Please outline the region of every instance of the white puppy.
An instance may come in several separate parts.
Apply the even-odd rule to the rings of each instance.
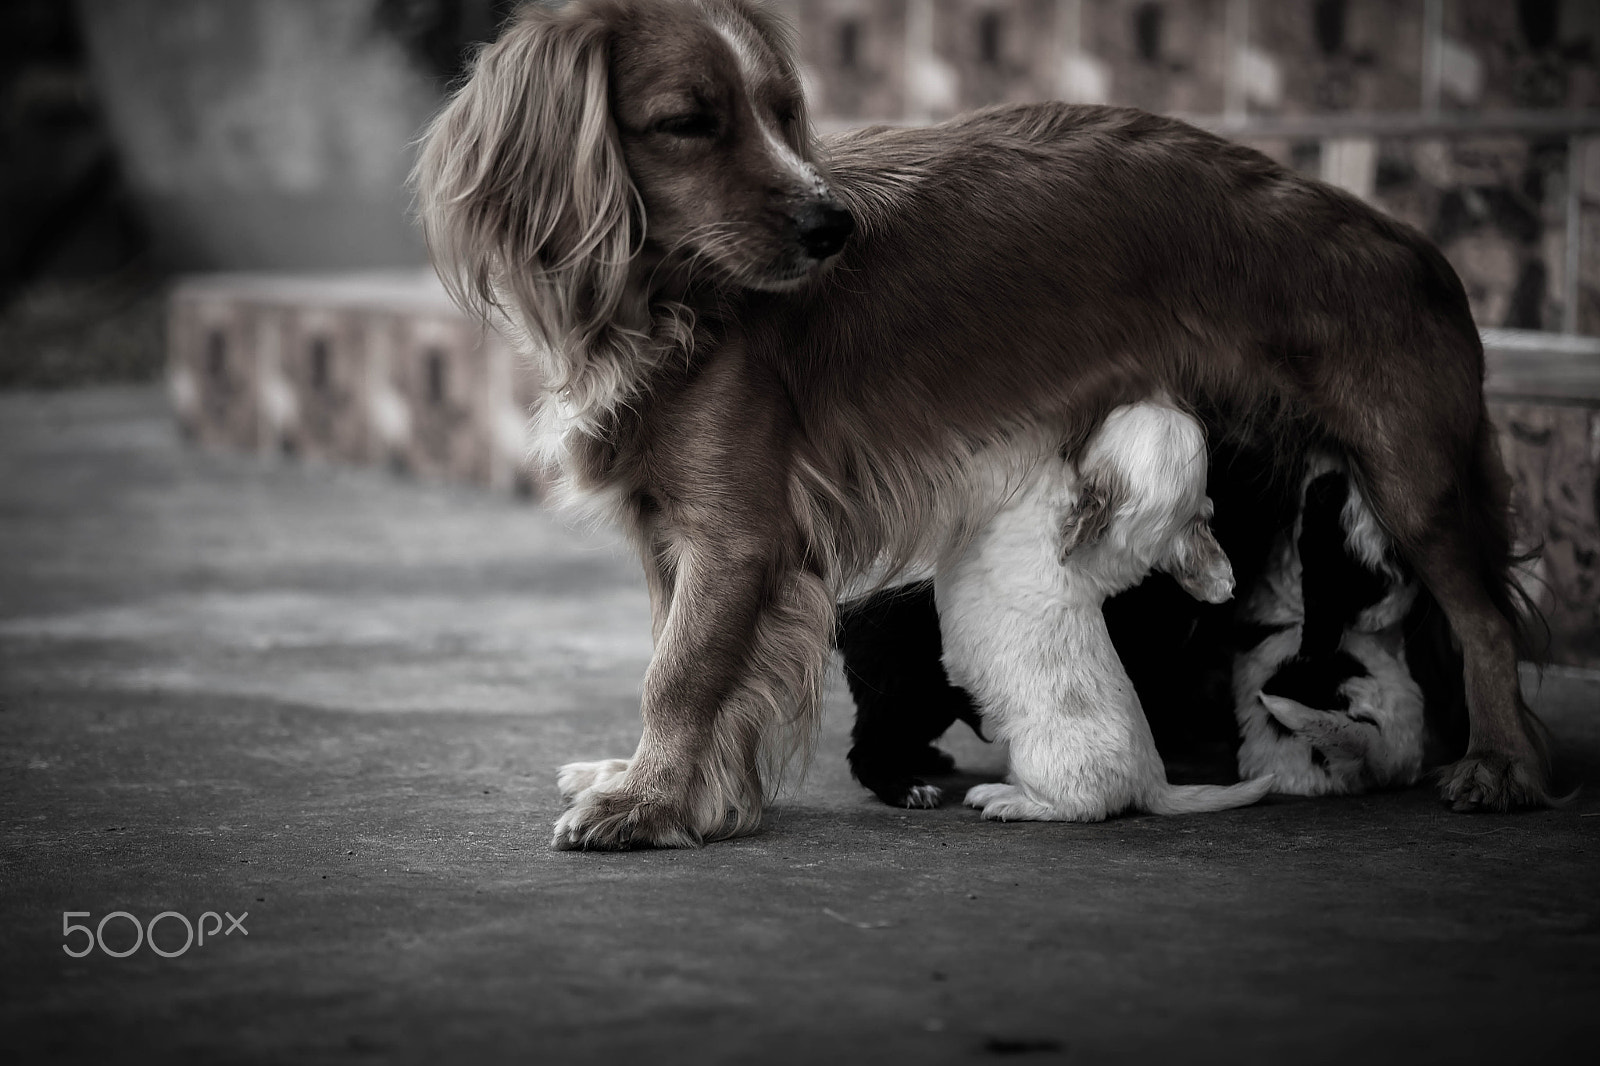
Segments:
[[[1042,463],[957,560],[940,568],[935,580],[947,671],[952,682],[967,689],[984,712],[985,724],[1010,745],[1010,783],[971,788],[965,801],[991,819],[1095,821],[1131,808],[1166,814],[1212,811],[1254,803],[1273,788],[1270,776],[1227,787],[1170,785],[1134,688],[1111,643],[1102,612],[1104,599],[1137,583],[1152,569],[1166,569],[1193,596],[1216,604],[1230,598],[1233,586],[1232,568],[1208,527],[1211,503],[1205,494],[1207,456],[1202,429],[1191,417],[1159,402],[1117,407],[1091,439],[1076,472],[1064,461]]]

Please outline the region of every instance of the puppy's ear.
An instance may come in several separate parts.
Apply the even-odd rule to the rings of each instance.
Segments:
[[[1211,502],[1207,498],[1203,512],[1180,534],[1168,571],[1189,595],[1205,602],[1220,604],[1231,598],[1234,587],[1234,577],[1230,561],[1209,526],[1208,518],[1211,511]]]
[[[643,219],[611,118],[608,99],[610,28],[589,12],[528,4],[495,42],[480,51],[468,79],[424,133],[413,179],[421,221],[435,265],[450,294],[466,309],[483,315],[496,308],[566,357],[557,364],[570,378],[580,375],[589,356],[626,343],[618,318],[628,296],[628,269]]]
[[[1258,697],[1267,713],[1286,730],[1322,754],[1330,776],[1358,785],[1365,779],[1368,766],[1381,744],[1382,736],[1377,726],[1351,717],[1346,713],[1314,709],[1287,698],[1262,693]]]
[[[1064,564],[1074,550],[1094,545],[1103,537],[1120,502],[1121,493],[1115,480],[1106,474],[1089,474],[1082,478],[1075,501],[1061,518],[1058,560]]]

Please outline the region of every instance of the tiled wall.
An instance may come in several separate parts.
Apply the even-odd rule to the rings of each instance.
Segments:
[[[1052,99],[1130,105],[1191,118],[1255,145],[1281,161],[1345,187],[1432,234],[1468,283],[1482,326],[1600,333],[1600,5],[1569,0],[1003,0],[790,0],[817,115],[826,129],[877,121],[921,123],[991,103]]]
[[[1514,500],[1522,548],[1539,550],[1524,584],[1543,613],[1549,628],[1551,662],[1600,667],[1600,508],[1596,508],[1600,484],[1600,408],[1587,406],[1499,402],[1491,405],[1491,413],[1501,431],[1502,453],[1515,479]]]
[[[933,117],[995,102],[1059,98],[1197,115],[1237,111],[1257,115],[1414,111],[1580,110],[1600,106],[1600,6],[1589,0],[1007,0],[782,0],[799,31],[803,60],[818,91],[818,114],[840,121],[901,120],[930,109]],[[954,83],[942,88],[913,68],[931,57]],[[1087,61],[1098,72],[1073,71],[1074,60]],[[928,88],[950,93],[947,99],[926,99]]]
[[[312,460],[374,464],[419,477],[470,481],[502,489],[538,493],[539,477],[527,460],[526,413],[538,394],[536,374],[499,336],[470,322],[449,304],[431,273],[321,279],[313,277],[210,276],[178,286],[171,301],[169,381],[180,422],[188,436],[204,444]]]

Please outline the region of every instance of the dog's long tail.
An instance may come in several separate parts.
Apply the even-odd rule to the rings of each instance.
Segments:
[[[1271,792],[1275,784],[1275,775],[1269,774],[1230,786],[1203,785],[1179,786],[1162,782],[1149,789],[1143,805],[1151,813],[1162,815],[1175,815],[1210,812],[1245,806],[1255,803]]]

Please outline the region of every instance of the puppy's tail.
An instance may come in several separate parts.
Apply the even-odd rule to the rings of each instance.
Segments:
[[[1152,813],[1160,815],[1175,815],[1210,812],[1245,806],[1255,803],[1272,791],[1275,784],[1275,775],[1269,774],[1230,786],[1201,785],[1177,786],[1163,782],[1153,787],[1146,797],[1143,806]]]

